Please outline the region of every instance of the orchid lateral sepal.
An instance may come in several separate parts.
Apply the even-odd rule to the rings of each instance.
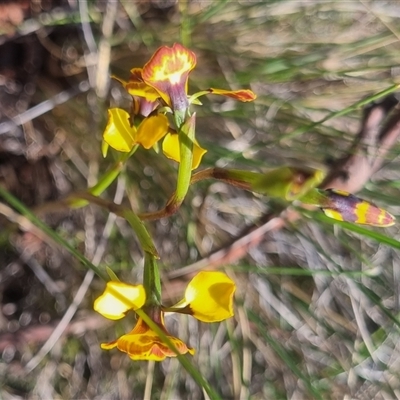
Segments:
[[[103,139],[102,142],[101,147],[101,151],[103,158],[106,158],[108,154],[109,147],[110,147],[108,143]]]
[[[165,137],[162,144],[162,149],[165,156],[179,163],[180,163],[180,142],[178,133],[169,132]],[[205,153],[208,151],[200,146],[196,139],[195,139],[193,143],[192,154],[193,152],[192,159],[192,163],[191,170],[198,168]]]

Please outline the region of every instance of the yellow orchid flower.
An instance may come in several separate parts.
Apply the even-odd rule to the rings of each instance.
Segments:
[[[161,329],[181,354],[194,354],[195,350],[189,347],[179,339],[169,334],[165,326],[164,317],[164,312],[177,312],[191,315],[201,321],[208,322],[218,322],[233,316],[233,296],[236,289],[235,283],[223,272],[207,271],[202,271],[194,277],[187,287],[184,299],[171,308],[160,306],[147,307],[148,314],[151,318]],[[121,351],[127,353],[132,360],[148,360],[161,361],[168,357],[175,357],[176,355],[162,340],[140,317],[132,331],[111,342],[101,344],[101,348],[108,350],[116,347]],[[145,301],[144,289],[142,285],[132,285],[121,282],[113,281],[107,283],[105,291],[94,303],[94,309],[106,318],[114,320],[122,318],[129,310],[136,310],[144,305]]]
[[[244,102],[253,101],[257,96],[249,89],[233,91],[212,88],[196,93],[189,98],[188,93],[188,79],[190,72],[196,67],[196,55],[179,43],[175,43],[172,47],[162,46],[157,50],[143,68],[132,68],[129,80],[125,81],[116,77],[112,77],[119,81],[133,98],[133,114],[147,117],[155,110],[160,99],[164,105],[169,106],[173,113],[182,115],[181,123],[175,123],[179,126],[172,127],[172,131],[180,129],[180,124],[185,122],[185,116],[191,103],[198,104],[198,97],[207,94],[214,94],[226,96]],[[129,119],[124,114],[122,120],[117,124],[110,118],[103,137],[106,145],[103,145],[103,154],[108,144],[116,150],[127,152],[138,142],[135,138],[134,128],[129,124]],[[163,153],[170,158],[180,163],[179,136],[172,134],[168,134],[165,138],[163,144]],[[196,140],[193,144],[193,158],[192,169],[198,168],[205,151]],[[160,137],[146,129],[148,137],[148,144],[151,148],[166,132]]]

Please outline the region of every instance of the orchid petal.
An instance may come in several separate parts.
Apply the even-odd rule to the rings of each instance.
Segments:
[[[102,295],[97,298],[94,303],[94,310],[98,312],[106,318],[113,320],[117,320],[123,318],[127,311],[141,308],[144,304],[146,297],[145,290],[143,285],[131,285],[117,281],[108,281],[105,290]]]
[[[168,128],[169,127],[168,120],[166,116],[162,114],[158,114],[144,119],[138,128],[136,139],[136,142],[142,145],[145,149],[149,149],[163,137],[167,134]]]
[[[130,119],[129,113],[122,109],[118,108],[113,108],[108,110],[108,121],[107,125],[103,134],[103,138],[106,143],[110,146],[116,150],[123,152],[129,152],[133,147],[135,143],[136,132],[136,128],[131,126],[129,121]]]

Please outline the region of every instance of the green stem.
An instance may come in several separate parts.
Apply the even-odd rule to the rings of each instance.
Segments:
[[[136,150],[139,146],[135,146],[130,153],[122,153],[119,159],[104,175],[100,177],[97,183],[92,187],[88,189],[88,193],[89,193],[95,196],[98,196],[104,192],[115,180],[119,175],[123,169],[126,162],[129,158]],[[80,208],[86,206],[89,202],[82,200],[80,200],[70,204],[70,208]]]
[[[136,234],[138,238],[140,244],[145,254],[149,253],[154,258],[159,258],[158,253],[152,239],[147,230],[144,224],[134,212],[130,210],[125,209],[122,213],[118,214],[122,217],[126,219]]]
[[[114,164],[111,169],[106,172],[99,180],[96,185],[88,189],[88,192],[93,195],[98,196],[104,192],[115,180],[119,175],[123,169],[125,164],[125,160],[121,159]]]
[[[160,306],[161,302],[161,282],[158,264],[155,258],[151,253],[145,252],[145,258],[143,276],[143,285],[146,291],[146,300],[145,307],[149,306],[152,307],[156,306]]]
[[[190,184],[192,167],[193,153],[193,144],[195,137],[195,114],[191,115],[181,127],[179,131],[180,157],[180,161],[178,169],[177,185],[175,193],[172,199],[167,205],[166,209],[174,210],[173,213],[180,207],[188,191]]]
[[[76,193],[67,199],[69,203],[81,200],[85,200],[89,203],[95,204],[125,219],[130,225],[136,234],[143,251],[150,253],[154,258],[159,258],[158,253],[152,239],[147,230],[144,224],[136,214],[131,210],[123,206],[114,203],[114,202],[103,199],[85,192],[86,193]]]

